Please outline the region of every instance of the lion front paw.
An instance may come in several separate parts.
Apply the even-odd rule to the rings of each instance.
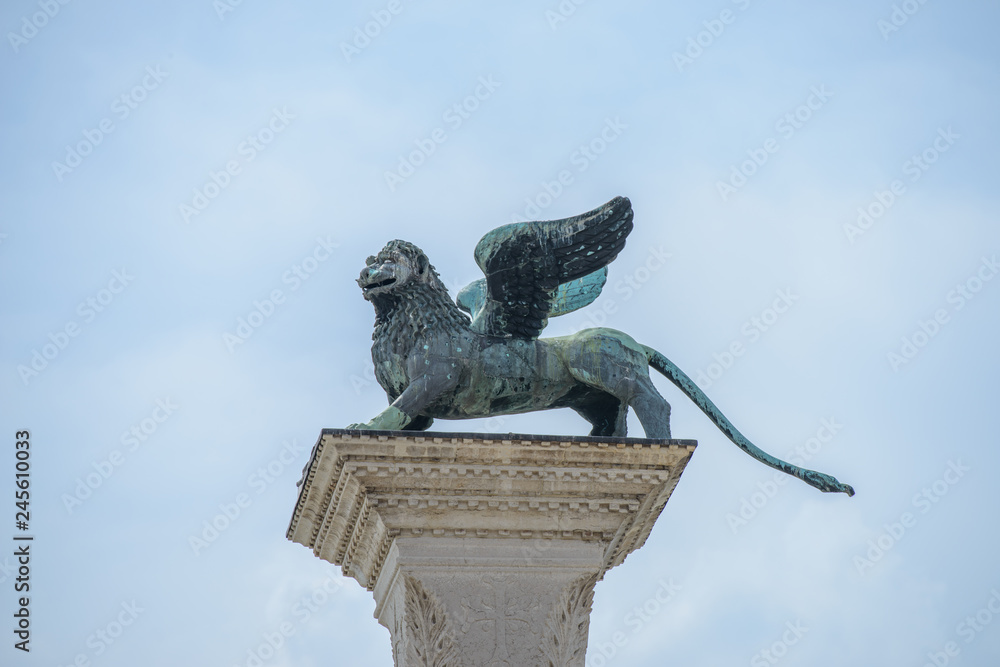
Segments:
[[[388,408],[368,422],[351,424],[346,428],[352,430],[398,430],[413,420],[396,407],[390,405]]]
[[[370,422],[368,423],[355,423],[351,424],[346,427],[347,430],[371,430],[371,426]]]

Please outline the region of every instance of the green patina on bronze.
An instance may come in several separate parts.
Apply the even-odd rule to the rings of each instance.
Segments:
[[[611,328],[592,328],[564,337],[538,338],[549,318],[581,308],[596,300],[606,280],[607,265],[619,254],[633,225],[630,200],[620,197],[588,213],[564,220],[518,223],[494,229],[477,244],[474,258],[487,277],[464,288],[453,303],[432,264],[420,249],[405,241],[393,240],[368,261],[357,282],[377,312],[372,351],[376,377],[392,404],[371,421],[347,428],[383,430],[426,430],[435,419],[470,419],[566,407],[573,409],[592,424],[591,435],[625,437],[627,409],[633,408],[648,438],[670,438],[670,406],[657,391],[649,376],[650,366],[672,381],[740,448],[763,463],[794,476],[823,491],[855,494],[852,488],[823,473],[804,469],[766,454],[742,435],[689,377],[662,354]]]

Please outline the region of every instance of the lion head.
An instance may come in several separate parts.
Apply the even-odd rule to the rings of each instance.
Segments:
[[[440,327],[446,330],[468,328],[469,319],[450,298],[446,287],[424,252],[412,243],[400,240],[392,240],[375,256],[370,256],[357,281],[365,299],[372,303],[376,312],[376,337],[384,335],[400,342],[425,327]]]
[[[415,282],[432,284],[437,275],[423,251],[411,243],[397,239],[386,244],[378,254],[368,258],[358,280],[362,295],[369,301],[377,300],[379,296],[412,289]]]
[[[357,281],[366,300],[375,301],[381,296],[410,290],[418,286],[413,283],[421,283],[433,289],[440,289],[446,291],[437,273],[431,265],[425,253],[418,247],[408,242],[400,240],[392,240],[375,256],[369,256],[366,261],[366,265]]]

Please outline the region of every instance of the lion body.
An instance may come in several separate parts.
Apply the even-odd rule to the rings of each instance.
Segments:
[[[426,430],[435,419],[467,419],[571,407],[592,424],[591,435],[623,437],[627,434],[626,418],[629,407],[635,412],[648,438],[670,438],[670,406],[653,385],[648,373],[651,366],[676,384],[739,447],[762,463],[797,477],[820,490],[854,493],[852,488],[823,473],[804,469],[768,455],[744,437],[684,372],[658,351],[640,344],[625,333],[607,328],[588,329],[569,336],[546,338],[486,335],[473,330],[467,317],[448,296],[447,290],[422,251],[405,241],[392,241],[369,261],[358,282],[376,312],[372,352],[376,378],[387,394],[391,405],[371,421],[347,427],[368,430]]]
[[[649,381],[649,359],[645,348],[622,332],[604,328],[588,329],[569,336],[535,339],[487,336],[471,330],[468,317],[452,302],[432,267],[415,247],[404,246],[392,256],[391,287],[371,297],[377,315],[372,352],[375,374],[392,404],[407,416],[402,425],[399,418],[395,411],[373,421],[371,427],[426,429],[434,419],[470,419],[567,407],[575,410],[593,424],[592,435],[626,435],[626,412],[630,404],[638,414],[648,437],[669,437],[669,406]]]
[[[569,336],[530,340],[493,338],[467,331],[459,335],[429,333],[418,338],[409,354],[376,354],[376,375],[387,380],[383,385],[391,401],[395,401],[411,383],[426,374],[426,369],[440,361],[446,364],[446,380],[454,380],[453,386],[426,405],[421,412],[422,417],[445,419],[470,419],[566,407],[575,409],[586,417],[598,417],[594,435],[615,435],[619,413],[623,413],[637,377],[648,377],[648,360],[642,347],[624,333],[610,329],[588,329]]]

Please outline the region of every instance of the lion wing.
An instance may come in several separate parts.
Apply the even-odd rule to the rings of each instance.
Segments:
[[[549,318],[569,313],[589,305],[599,296],[607,279],[607,266],[576,280],[560,284],[553,294],[548,314]],[[484,278],[475,281],[466,286],[458,293],[456,300],[459,308],[470,314],[475,321],[487,301],[487,282]]]
[[[514,223],[494,229],[481,239],[475,250],[476,261],[485,274],[485,293],[479,280],[461,291],[458,298],[459,305],[473,314],[472,330],[485,335],[531,339],[537,338],[546,325],[549,317],[575,310],[592,302],[600,293],[606,279],[605,267],[617,257],[633,227],[633,213],[629,199],[617,197],[606,204],[585,214],[561,220]]]

